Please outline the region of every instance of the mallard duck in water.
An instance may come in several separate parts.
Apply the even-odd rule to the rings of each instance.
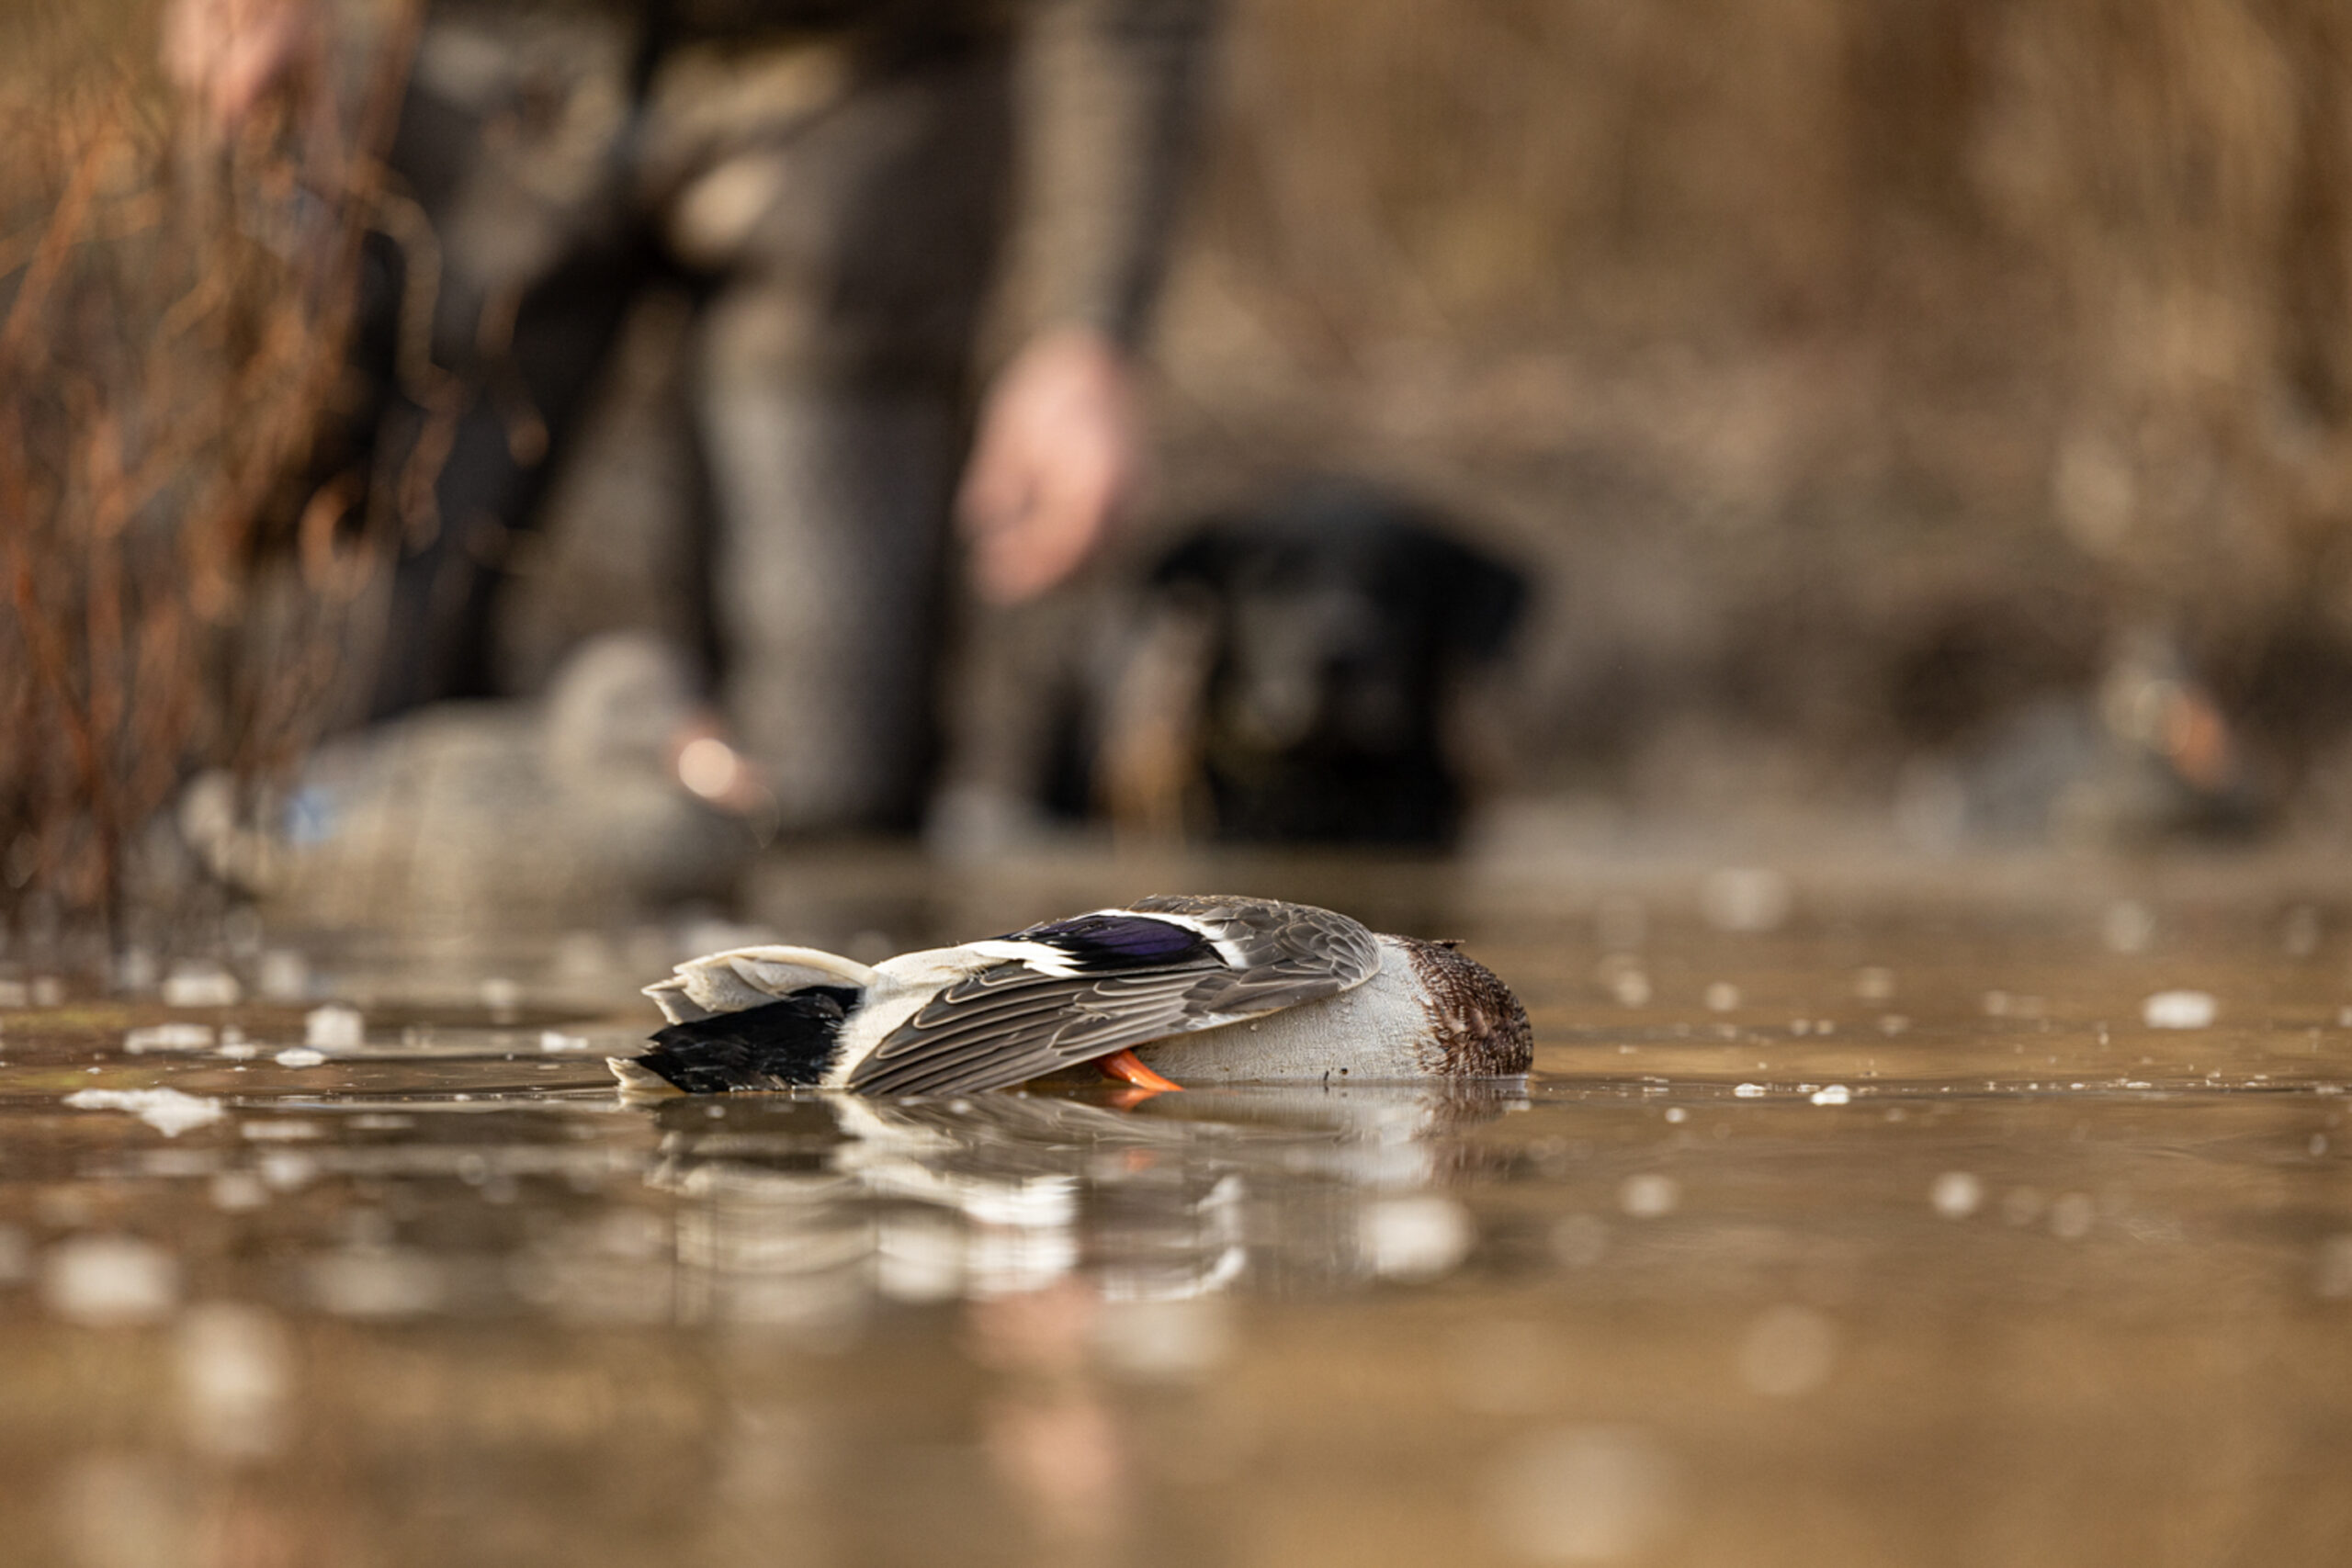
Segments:
[[[1398,1079],[1521,1076],[1529,1069],[1532,1042],[1525,1010],[1498,977],[1447,943],[1372,932],[1352,919],[1308,906],[1250,897],[1160,896],[958,946],[905,953],[872,967],[814,949],[761,945],[695,958],[646,990],[670,1021],[647,1054],[609,1063],[625,1088],[700,1093],[816,1086],[875,1095],[961,1094],[1007,1087],[1091,1062],[1143,1089],[1166,1090],[1196,1080]]]

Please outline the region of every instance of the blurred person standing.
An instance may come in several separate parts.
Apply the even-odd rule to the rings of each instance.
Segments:
[[[631,297],[653,271],[684,270],[699,298],[687,378],[712,512],[710,593],[726,713],[793,832],[904,825],[922,806],[948,518],[962,525],[972,586],[985,601],[1012,604],[1051,590],[1094,552],[1139,473],[1136,347],[1163,254],[1207,39],[1206,0],[436,0],[425,9],[389,163],[395,178],[368,290],[346,427],[345,482],[399,536],[368,716],[488,692],[493,593],[515,531],[528,527]],[[164,39],[167,70],[217,130],[236,135],[275,92],[329,77],[327,35],[383,36],[380,10],[357,0],[172,0]],[[976,341],[1008,234],[1018,242],[1019,343],[971,412]]]

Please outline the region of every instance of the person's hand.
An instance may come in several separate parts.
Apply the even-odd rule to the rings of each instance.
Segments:
[[[293,71],[312,42],[313,14],[311,0],[169,0],[161,22],[161,57],[165,74],[222,133],[233,133],[266,93]]]
[[[1094,552],[1134,489],[1140,475],[1142,441],[1136,373],[1125,352],[1099,332],[1063,328],[1035,339],[1000,375],[984,402],[976,443],[957,499],[958,520],[970,546],[970,571],[978,594],[993,604],[1012,604],[1036,596],[1062,581]]]

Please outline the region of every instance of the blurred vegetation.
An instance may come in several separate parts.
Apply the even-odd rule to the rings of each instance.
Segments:
[[[1301,459],[1392,474],[1488,515],[1555,573],[1557,615],[1529,700],[1537,751],[1555,761],[1606,755],[1691,708],[1792,738],[1828,773],[1854,755],[1882,773],[1904,748],[1963,734],[2035,690],[2087,682],[2116,639],[2143,626],[2182,638],[2289,779],[2346,723],[2352,529],[2352,15],[2327,0],[1668,0],[1632,6],[1603,0],[1238,0],[1208,189],[1168,317],[1178,488],[1209,492]]]
[[[365,556],[344,536],[350,485],[309,483],[313,449],[341,382],[358,243],[373,178],[320,95],[297,86],[222,147],[190,130],[155,75],[154,20],[146,6],[61,4],[11,11],[0,180],[0,869],[10,895],[37,892],[36,914],[119,911],[141,830],[193,767],[210,763],[249,773],[284,761],[313,734],[336,674],[341,614],[365,578]],[[389,98],[372,107],[379,135]]]

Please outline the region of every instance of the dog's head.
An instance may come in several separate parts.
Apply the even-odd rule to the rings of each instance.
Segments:
[[[1442,516],[1373,490],[1328,483],[1302,489],[1263,511],[1216,519],[1179,543],[1153,574],[1157,592],[1191,598],[1213,622],[1216,655],[1204,716],[1216,746],[1272,755],[1394,757],[1434,747],[1449,678],[1505,650],[1523,612],[1528,588],[1522,574],[1463,541]]]

